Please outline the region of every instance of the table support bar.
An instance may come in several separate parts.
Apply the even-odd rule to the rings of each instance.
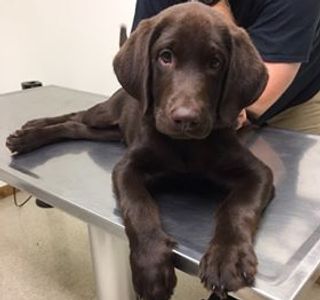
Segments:
[[[92,261],[95,275],[97,294],[97,300],[136,300],[137,298],[133,289],[131,278],[131,272],[129,264],[129,249],[127,241],[111,234],[100,228],[90,224],[88,224],[89,237],[90,241]]]

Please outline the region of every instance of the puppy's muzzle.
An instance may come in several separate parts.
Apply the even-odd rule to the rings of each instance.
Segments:
[[[177,130],[181,131],[182,133],[185,132],[191,131],[191,132],[197,129],[197,128],[200,124],[200,111],[197,109],[193,107],[179,107],[172,110],[170,115],[172,122]]]

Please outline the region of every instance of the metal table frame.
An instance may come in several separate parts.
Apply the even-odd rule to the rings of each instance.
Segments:
[[[52,86],[48,86],[25,91],[0,95],[0,105],[5,113],[0,119],[0,179],[20,189],[24,190],[62,210],[83,220],[88,223],[92,257],[96,278],[98,299],[131,300],[136,298],[132,288],[128,262],[128,247],[120,217],[117,213],[112,195],[110,174],[115,163],[124,152],[124,146],[115,143],[109,144],[84,141],[76,141],[48,146],[23,156],[12,158],[4,144],[6,136],[25,122],[33,118],[58,115],[87,108],[103,100],[104,96]],[[276,198],[267,209],[256,239],[256,249],[260,263],[255,287],[241,290],[234,295],[240,299],[245,299],[250,295],[251,299],[290,300],[302,299],[305,292],[320,274],[320,198],[319,193],[320,177],[316,175],[320,166],[320,137],[269,129],[265,129],[260,132],[253,132],[246,135],[244,141],[254,153],[271,166],[275,174],[277,194]],[[204,198],[211,194],[202,196],[205,200],[194,203],[195,195],[190,191],[186,194],[172,196],[169,191],[162,191],[158,198],[164,224],[167,231],[177,239],[178,245],[175,251],[176,267],[189,274],[196,275],[199,261],[211,231],[209,221],[213,212],[207,211],[215,206]],[[186,228],[193,228],[194,234],[186,238]],[[174,213],[179,209],[179,214]]]

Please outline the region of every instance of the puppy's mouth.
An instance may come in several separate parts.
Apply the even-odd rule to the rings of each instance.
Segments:
[[[155,120],[155,125],[157,130],[161,133],[173,139],[186,140],[193,140],[191,139],[199,140],[207,138],[210,134],[212,130],[212,122],[207,118],[203,119],[199,124],[179,124],[175,123],[163,114],[158,114]]]
[[[180,133],[173,132],[167,133],[161,132],[164,134],[165,134],[173,139],[186,140],[200,140],[204,139],[209,136],[210,132],[210,130],[208,133],[202,134],[195,134],[191,132],[178,132]]]

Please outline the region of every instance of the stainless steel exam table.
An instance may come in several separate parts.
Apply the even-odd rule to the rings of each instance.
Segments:
[[[104,96],[53,86],[48,86],[24,91],[0,95],[1,116],[0,121],[0,179],[18,188],[28,192],[40,199],[88,223],[92,255],[97,285],[98,300],[127,300],[136,299],[132,289],[128,264],[128,248],[121,220],[112,194],[111,173],[113,167],[125,150],[123,145],[118,143],[104,143],[85,141],[69,141],[44,147],[28,154],[13,158],[5,146],[5,137],[27,121],[34,118],[58,115],[87,108],[105,99]],[[244,140],[248,147],[272,168],[275,175],[276,196],[266,210],[257,235],[255,247],[259,260],[259,266],[255,287],[242,290],[233,295],[244,300],[250,295],[254,299],[264,299],[281,300],[302,299],[304,293],[319,275],[320,255],[320,137],[266,128],[261,130],[247,133]],[[214,224],[212,218],[215,207],[224,196],[224,192],[201,181],[191,185],[187,181],[175,182],[170,181],[160,184],[153,192],[159,204],[164,228],[179,242],[175,250],[176,267],[189,274],[196,275],[199,261],[209,240]]]

